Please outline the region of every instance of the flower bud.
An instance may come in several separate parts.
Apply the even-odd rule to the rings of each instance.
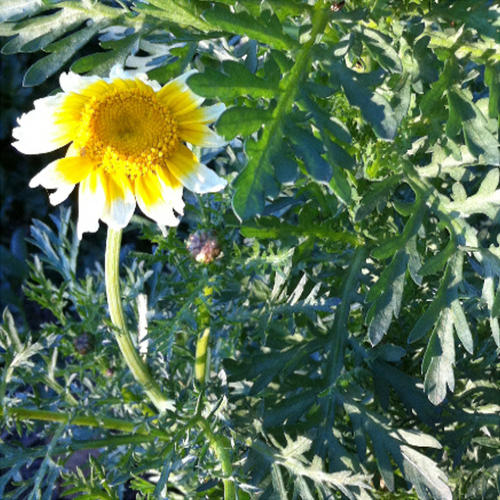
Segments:
[[[199,230],[190,235],[187,242],[187,248],[196,261],[205,264],[207,264],[215,260],[220,253],[221,252],[217,238],[212,231]]]
[[[91,340],[88,334],[84,333],[74,339],[73,344],[75,348],[78,353],[83,355],[88,353],[91,349]]]

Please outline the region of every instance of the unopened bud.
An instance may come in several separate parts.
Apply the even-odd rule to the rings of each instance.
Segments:
[[[84,333],[75,338],[73,343],[75,348],[78,353],[83,355],[88,353],[90,351],[91,347],[91,340],[88,334]]]
[[[214,233],[209,231],[199,230],[190,235],[187,242],[187,248],[196,261],[201,263],[208,264],[217,258],[221,251],[219,245],[217,238]]]

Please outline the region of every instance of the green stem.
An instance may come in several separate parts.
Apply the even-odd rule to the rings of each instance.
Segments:
[[[58,395],[62,396],[65,401],[71,405],[75,406],[78,405],[78,401],[55,380],[48,375],[43,375],[43,380],[45,384],[55,391]]]
[[[335,315],[334,324],[330,334],[328,351],[329,355],[326,375],[328,387],[332,387],[335,383],[341,372],[344,362],[344,358],[345,344],[349,336],[348,325],[348,320],[351,302],[357,286],[361,269],[365,261],[368,251],[366,247],[359,247],[355,250],[344,284],[342,294],[341,301]]]
[[[328,21],[329,11],[325,8],[324,1],[320,1],[315,5],[315,9],[312,15],[312,27],[309,40],[305,43],[297,55],[295,63],[286,79],[283,81],[281,86],[283,90],[272,116],[276,117],[271,123],[267,137],[270,145],[267,149],[269,152],[279,140],[280,142],[282,138],[281,130],[287,113],[292,106],[295,98],[308,67],[311,55],[311,51],[316,41],[316,37],[323,31]]]
[[[146,425],[115,418],[90,416],[43,410],[14,407],[10,408],[0,409],[0,417],[7,416],[21,421],[28,420],[46,421],[71,425],[85,426],[122,432],[129,434],[125,436],[111,436],[105,439],[73,444],[74,449],[87,449],[93,447],[113,446],[135,442],[143,442],[158,439],[169,443],[168,448],[172,448],[179,439],[190,429],[196,425],[200,428],[220,463],[224,477],[223,481],[224,489],[224,500],[235,500],[235,488],[232,478],[232,467],[231,456],[222,438],[213,433],[208,422],[203,417],[196,415],[180,427],[173,433],[168,433]]]
[[[119,276],[119,256],[122,230],[115,230],[109,227],[106,245],[105,264],[105,271],[106,291],[110,315],[113,323],[116,326],[115,337],[124,358],[129,368],[137,382],[143,387],[147,395],[160,412],[173,408],[172,402],[162,393],[160,388],[151,375],[147,366],[139,355],[134,345],[126,326],[120,297]]]
[[[82,415],[44,410],[14,407],[0,410],[0,413],[5,412],[6,415],[17,420],[33,420],[63,423],[80,426],[96,427],[97,428],[136,434],[144,436],[153,436],[162,440],[168,441],[172,439],[172,435],[145,425],[115,418],[103,417],[98,417],[87,415]]]
[[[225,477],[223,480],[224,490],[224,500],[235,500],[235,487],[232,477],[232,467],[231,456],[221,437],[217,436],[212,432],[208,423],[204,418],[198,416],[193,419],[202,430],[208,439],[210,445],[221,465],[223,473]]]

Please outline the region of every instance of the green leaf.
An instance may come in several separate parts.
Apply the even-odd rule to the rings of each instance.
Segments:
[[[102,49],[110,49],[105,52],[88,55],[79,59],[71,66],[71,70],[78,73],[92,72],[92,74],[98,75],[103,77],[109,75],[111,69],[116,63],[124,66],[127,58],[130,54],[135,52],[139,48],[140,35],[134,34],[119,40],[115,40],[101,43]]]
[[[323,131],[326,130],[332,134],[337,139],[348,144],[352,142],[352,137],[346,125],[337,118],[321,108],[314,100],[313,98],[305,94],[303,94],[304,103],[308,111],[310,111],[315,122],[319,129]]]
[[[426,349],[422,363],[422,372],[425,373],[424,388],[431,402],[436,405],[441,403],[446,397],[448,388],[453,392],[455,381],[453,367],[455,363],[455,343],[453,333],[454,329],[463,346],[469,353],[473,353],[473,341],[471,332],[463,310],[459,301],[457,288],[462,279],[462,270],[464,258],[463,253],[457,253],[450,261],[436,298],[426,312],[418,321],[410,335],[409,342],[414,340],[414,331],[420,328],[426,332],[430,323],[429,318],[432,322],[437,316],[437,320]],[[425,324],[421,320],[428,315]],[[440,311],[435,305],[440,306]],[[422,336],[422,331],[418,336]],[[432,310],[432,314],[428,313]]]
[[[286,488],[283,479],[279,466],[276,464],[271,464],[271,477],[273,485],[274,490],[279,494],[279,500],[288,500]]]
[[[395,174],[379,182],[373,183],[369,190],[364,196],[356,211],[355,217],[355,221],[360,221],[367,217],[374,210],[379,206],[381,210],[385,206],[389,197],[395,188],[401,181],[401,175]]]
[[[370,54],[380,65],[383,68],[390,72],[397,73],[401,73],[403,70],[401,61],[397,53],[391,45],[392,40],[389,37],[388,41],[380,32],[368,28],[364,28],[361,32],[361,37],[367,48]]]
[[[409,258],[408,254],[404,250],[400,250],[393,258],[389,266],[385,268],[376,284],[371,289],[367,296],[367,302],[374,302],[367,314],[367,322],[369,322],[368,333],[372,346],[377,345],[386,333],[392,321],[392,317],[398,318],[401,305],[405,281],[406,270]]]
[[[451,136],[447,127],[447,132],[450,137],[454,136],[457,128],[460,127],[463,131],[466,143],[471,153],[475,156],[481,159],[487,164],[500,165],[500,148],[497,138],[489,131],[487,120],[477,106],[472,100],[469,95],[457,87],[453,87],[448,92],[449,114],[449,124],[452,124]]]
[[[377,360],[372,363],[374,374],[380,380],[380,384],[384,387],[388,385],[392,387],[406,407],[410,410],[414,410],[418,417],[427,424],[430,425],[438,421],[439,417],[439,413],[435,407],[430,403],[426,395],[420,387],[420,380],[413,378],[406,373],[385,362]]]
[[[461,304],[457,298],[451,303],[451,310],[453,321],[454,326],[458,337],[464,348],[471,354],[473,353],[473,340],[471,331],[467,320]]]
[[[254,154],[249,153],[249,163],[236,180],[235,185],[236,190],[233,199],[233,209],[240,219],[248,218],[262,211],[266,194],[272,195],[277,189],[272,172],[270,160],[279,150],[281,146],[284,121],[291,110],[300,86],[307,77],[309,69],[310,55],[318,34],[322,32],[328,20],[328,13],[322,9],[317,9],[313,16],[313,24],[310,39],[302,46],[290,71],[286,77],[281,83],[281,92],[276,107],[273,112],[273,118],[264,129],[259,145],[255,147]],[[280,64],[278,59],[276,64]]]
[[[300,224],[296,226],[282,221],[275,217],[260,217],[258,221],[252,224],[246,224],[241,227],[241,233],[248,238],[253,237],[261,239],[283,239],[292,236],[298,236],[302,237],[307,236],[327,241],[340,241],[354,245],[359,245],[360,241],[354,234],[344,231],[337,231],[325,223],[316,225],[304,224]]]
[[[441,403],[446,397],[448,387],[453,393],[455,382],[453,368],[455,361],[455,350],[453,330],[453,322],[451,309],[445,308],[441,314],[427,346],[422,363],[422,370],[425,374],[424,387],[430,401],[436,405]]]
[[[331,66],[333,81],[337,81],[341,84],[350,103],[354,106],[358,107],[366,121],[370,123],[378,137],[385,140],[393,140],[396,134],[398,125],[396,117],[392,108],[387,100],[380,94],[367,88],[364,84],[359,74],[349,69],[341,63],[333,63]]]
[[[275,427],[283,425],[290,425],[295,423],[313,404],[317,397],[315,391],[302,391],[295,396],[286,398],[284,401],[278,403],[274,402],[264,413],[264,427]]]
[[[426,261],[420,269],[419,274],[423,277],[441,271],[455,252],[457,250],[455,241],[451,237],[446,246],[443,250],[429,258]]]
[[[15,21],[34,14],[45,8],[45,2],[42,0],[3,0],[0,6],[0,23],[7,21]]]
[[[458,23],[465,23],[465,25],[478,31],[482,35],[493,39],[500,44],[500,7],[494,2],[477,2],[473,0],[458,0],[448,5],[436,8],[435,13],[436,16],[441,16],[451,22]]]
[[[345,345],[349,335],[348,322],[351,308],[351,304],[354,300],[362,267],[365,262],[366,256],[366,250],[363,246],[359,246],[355,251],[352,257],[347,275],[342,284],[342,288],[341,301],[336,311],[333,326],[329,335],[328,342],[327,379],[329,384],[334,384],[337,380],[341,372],[344,365]]]
[[[436,82],[432,84],[431,88],[422,98],[420,102],[420,108],[424,116],[429,119],[433,116],[435,111],[440,104],[444,92],[458,79],[459,73],[456,58],[451,57],[446,60],[444,68]]]
[[[222,73],[207,67],[204,72],[192,75],[188,80],[188,84],[195,93],[201,96],[209,98],[213,98],[217,97],[226,101],[232,100],[243,95],[256,98],[270,98],[275,96],[279,91],[277,87],[270,82],[258,77],[253,74],[242,64],[232,61],[225,61],[222,65]]]
[[[174,61],[164,66],[160,66],[148,71],[148,77],[161,83],[165,83],[185,72],[192,60],[196,52],[197,44],[194,42],[190,42],[181,47],[175,47],[169,50],[170,55],[178,58]]]
[[[491,312],[492,316],[495,317],[500,317],[500,286],[496,293],[492,307]],[[500,339],[498,339],[497,345],[499,345],[500,343]]]
[[[335,166],[342,169],[353,170],[356,166],[354,159],[345,151],[346,150],[328,138],[329,137],[324,137],[324,141],[327,153],[328,160]]]
[[[246,146],[246,151],[249,158],[249,162],[243,171],[240,173],[235,182],[236,191],[233,198],[233,207],[237,215],[242,219],[247,219],[258,213],[262,213],[265,205],[265,195],[274,196],[278,193],[279,187],[273,173],[273,169],[270,159],[272,154],[268,145],[270,142],[268,129],[265,129],[263,136],[259,142],[251,140],[247,141]]]
[[[219,119],[216,126],[218,132],[223,135],[225,139],[230,140],[239,135],[245,137],[250,135],[258,130],[272,115],[272,111],[265,109],[236,106],[226,110]]]
[[[500,277],[500,253],[497,247],[492,246],[487,250],[483,250],[482,255],[482,262],[484,274],[484,281],[482,291],[482,299],[485,301],[489,311],[489,320],[492,337],[496,345],[500,347],[500,285],[497,286],[497,292],[495,296],[495,278]]]
[[[331,188],[334,193],[343,203],[348,204],[350,203],[352,198],[350,185],[347,180],[344,171],[339,167],[333,164],[332,169],[332,177],[329,184]]]
[[[412,215],[408,220],[402,233],[399,237],[394,237],[383,243],[377,248],[372,251],[372,256],[377,259],[383,259],[391,256],[402,247],[406,245],[409,240],[416,235],[422,223],[423,218],[426,212],[425,201],[421,198],[416,200],[412,208]]]
[[[276,49],[289,50],[298,46],[298,44],[294,39],[283,33],[281,25],[278,18],[273,14],[265,11],[258,20],[245,12],[232,12],[229,8],[219,4],[215,4],[212,8],[204,12],[204,17],[209,24],[213,27],[218,28],[227,32],[249,37],[266,44]]]
[[[147,3],[157,8],[153,10],[146,5],[136,2],[134,4],[134,8],[147,13],[158,18],[178,25],[182,27],[189,27],[205,31],[210,31],[211,27],[209,23],[205,22],[195,7],[191,2],[186,2],[182,0],[151,0]]]
[[[406,116],[410,107],[412,91],[412,80],[408,75],[404,75],[401,79],[397,86],[394,90],[395,94],[391,100],[391,105],[393,109],[395,118],[398,126],[399,127]]]
[[[446,208],[451,213],[456,213],[463,217],[468,217],[474,214],[481,213],[487,215],[490,219],[495,220],[500,210],[500,189],[498,189],[500,178],[500,170],[497,168],[493,168],[485,176],[476,194],[467,197],[463,189],[462,185],[458,183],[453,186],[455,200],[447,203]]]
[[[82,47],[103,27],[102,23],[92,23],[92,24],[48,46],[47,49],[51,53],[36,62],[29,68],[24,76],[23,85],[28,86],[35,86],[40,84],[55,73]]]
[[[2,54],[12,54],[20,52],[35,52],[45,47],[68,31],[72,30],[89,18],[88,13],[77,10],[67,9],[62,9],[54,14],[45,16],[39,16],[35,18],[26,20],[16,25],[17,36],[6,43],[2,48]]]
[[[446,310],[457,297],[457,292],[456,288],[459,281],[460,267],[463,257],[460,253],[456,252],[452,257],[448,263],[443,277],[440,282],[439,288],[431,304],[419,318],[410,332],[408,339],[408,343],[413,343],[426,335],[438,319],[442,311]]]
[[[270,437],[279,451],[274,450],[264,443],[258,440],[252,440],[252,449],[264,457],[266,464],[275,464],[285,468],[294,479],[295,485],[300,479],[299,490],[301,495],[311,495],[303,498],[313,498],[305,480],[310,480],[324,491],[329,491],[333,488],[340,491],[348,498],[352,498],[355,491],[359,497],[359,491],[368,488],[366,477],[360,474],[353,474],[347,470],[342,470],[333,473],[324,471],[324,466],[320,459],[314,459],[312,465],[304,456],[311,448],[312,441],[300,435],[293,440],[285,433],[286,447],[282,447],[275,439]],[[354,492],[350,488],[355,488]]]
[[[401,446],[401,454],[402,458],[404,475],[414,486],[419,498],[428,498],[429,491],[434,499],[452,500],[453,496],[449,486],[449,482],[444,472],[440,470],[436,463],[426,456],[407,446]]]
[[[302,98],[306,107],[312,114],[314,120],[319,129],[320,135],[326,149],[326,154],[331,166],[332,174],[330,181],[330,186],[337,197],[343,202],[347,204],[351,201],[351,190],[342,168],[353,168],[355,164],[353,158],[340,146],[332,141],[325,131],[331,132],[337,138],[346,142],[351,142],[352,138],[347,128],[342,122],[331,117],[321,109],[314,99],[303,93]]]
[[[432,437],[420,432],[396,431],[390,433],[384,418],[366,410],[359,404],[346,398],[343,404],[353,426],[359,426],[370,438],[372,445],[377,467],[389,490],[394,491],[394,477],[391,456],[398,467],[404,478],[414,486],[420,498],[428,498],[427,491],[430,491],[433,497],[445,500],[452,500],[452,494],[445,474],[437,467],[436,463],[423,454],[414,449],[413,446],[440,448],[440,444]]]
[[[275,170],[276,179],[281,183],[290,183],[297,180],[299,172],[297,161],[295,156],[291,148],[288,143],[282,143],[280,148],[273,156],[271,160]]]
[[[286,126],[285,130],[289,138],[298,157],[303,160],[306,171],[316,180],[320,182],[329,182],[332,176],[332,169],[329,163],[324,159],[322,155],[324,151],[322,142],[311,133],[304,129],[297,126]]]

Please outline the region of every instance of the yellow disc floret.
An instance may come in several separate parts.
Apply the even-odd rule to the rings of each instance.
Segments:
[[[141,82],[119,80],[99,89],[87,102],[81,114],[80,123],[74,145],[81,154],[109,173],[117,172],[126,174],[132,180],[151,171],[156,171],[160,166],[165,165],[165,159],[174,153],[180,143],[177,124],[169,110],[159,102],[153,89]]]

